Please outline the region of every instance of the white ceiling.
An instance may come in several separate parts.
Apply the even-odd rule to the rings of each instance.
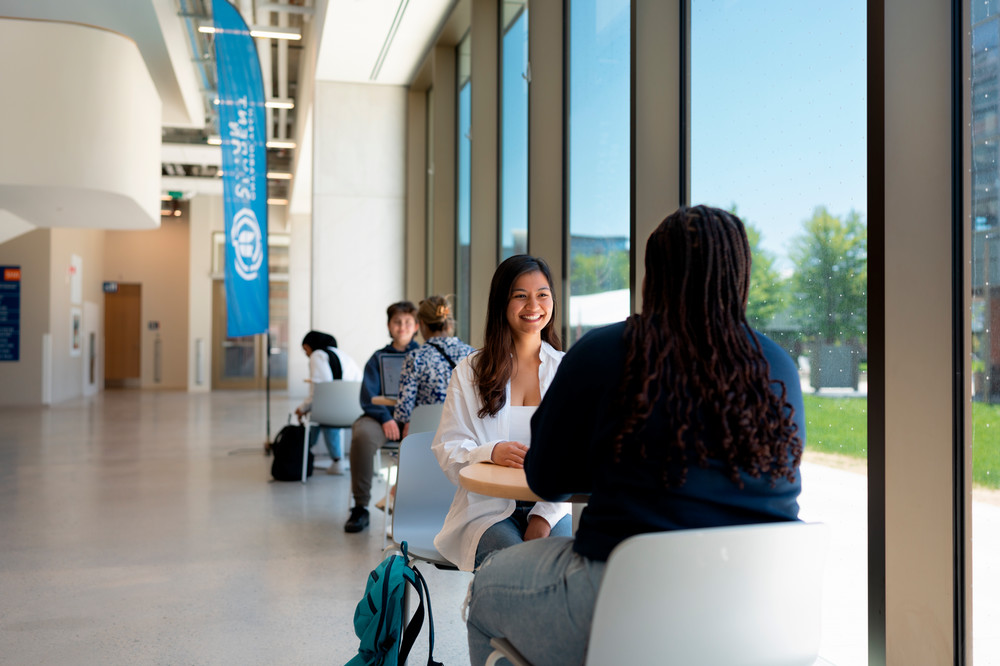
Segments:
[[[317,80],[404,85],[408,84],[447,16],[455,4],[455,0],[330,0],[324,21],[316,71]]]
[[[96,26],[117,32],[130,38],[137,44],[163,103],[163,121],[165,125],[190,126],[203,126],[203,104],[189,50],[183,30],[183,22],[178,18],[176,0],[0,0],[0,17],[70,22]]]
[[[304,0],[313,10],[302,46],[303,62],[315,58],[315,79],[387,85],[408,85],[444,22],[458,0]],[[205,132],[205,100],[201,77],[192,59],[189,36],[192,20],[180,16],[181,0],[0,0],[0,18],[32,19],[79,23],[115,31],[135,41],[163,104],[163,127],[192,128]],[[198,148],[164,144],[163,154],[164,164],[169,159],[184,163],[217,163],[218,148],[205,148],[193,156],[187,153]],[[308,188],[296,188],[292,198],[297,213],[309,208]],[[310,100],[297,100],[295,114],[305,129],[311,113]],[[274,0],[232,0],[246,15],[252,15],[252,7]],[[47,226],[75,226],[67,215],[67,219],[38,219],[38,223]],[[163,190],[202,191],[205,186],[180,188],[172,177]],[[291,168],[309,163],[301,158],[308,153],[308,145],[299,148]],[[20,221],[0,216],[0,226],[14,228]],[[308,174],[298,173],[296,178],[308,178]],[[314,88],[300,85],[300,91]],[[208,8],[212,0],[204,0]],[[303,64],[303,70],[313,69]]]

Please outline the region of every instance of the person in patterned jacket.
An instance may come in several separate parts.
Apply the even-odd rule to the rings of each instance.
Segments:
[[[399,394],[393,415],[394,420],[403,424],[402,438],[408,434],[410,418],[416,406],[443,403],[454,367],[475,349],[454,336],[454,322],[451,306],[446,296],[435,295],[422,300],[418,307],[417,317],[421,335],[425,339],[425,344],[408,353],[401,372]]]

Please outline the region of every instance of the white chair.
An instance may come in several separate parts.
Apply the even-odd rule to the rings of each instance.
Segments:
[[[411,415],[408,434],[412,434],[428,432],[435,434],[440,422],[444,404],[438,403],[427,405],[420,405],[415,407]],[[390,496],[393,483],[391,463],[386,474],[386,483],[385,496],[383,500],[384,515],[383,532],[383,549],[386,545],[386,529],[388,525],[388,515],[391,507]],[[398,455],[399,442],[387,442],[381,449],[393,456]]]
[[[411,415],[408,434],[414,434],[424,432],[430,432],[435,433],[440,422],[443,410],[444,403],[435,403],[437,404],[422,405],[416,406]]]
[[[360,402],[361,381],[352,381],[335,380],[330,382],[314,383],[312,405],[305,428],[302,475],[301,479],[304,484],[307,479],[307,471],[309,440],[309,430],[313,427],[351,428],[353,423],[362,413]]]
[[[827,525],[791,522],[643,534],[628,539],[617,546],[609,558],[596,601],[586,659],[587,666],[605,666],[615,664],[670,664],[708,666],[804,666],[825,662],[819,658],[822,582],[829,536]],[[506,657],[515,666],[529,664],[506,639],[494,639],[488,665]]]
[[[454,565],[443,557],[434,547],[433,540],[442,527],[456,490],[441,468],[431,448],[435,432],[410,433],[401,443],[399,450],[396,497],[392,517],[392,534],[393,544],[388,548],[397,550],[403,541],[407,542],[410,556],[430,563],[442,569],[455,569]]]

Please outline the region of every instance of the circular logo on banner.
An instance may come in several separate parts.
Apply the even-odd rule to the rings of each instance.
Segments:
[[[261,230],[255,215],[251,209],[245,208],[236,213],[231,228],[231,242],[233,246],[235,255],[234,266],[240,277],[247,281],[256,279],[258,270],[261,266],[264,254]]]

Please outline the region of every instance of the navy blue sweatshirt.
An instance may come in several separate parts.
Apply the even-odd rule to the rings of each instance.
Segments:
[[[412,340],[405,350],[401,352],[393,347],[391,343],[376,351],[370,358],[364,367],[363,381],[360,396],[361,407],[366,415],[376,420],[379,424],[383,424],[392,419],[392,408],[385,406],[372,404],[372,398],[382,393],[380,366],[379,358],[385,353],[406,353],[421,346],[416,342]]]
[[[624,322],[590,331],[567,352],[545,396],[532,419],[531,445],[524,463],[529,486],[536,494],[550,501],[566,500],[570,494],[592,493],[582,514],[573,550],[594,560],[605,560],[617,544],[635,533],[796,520],[801,484],[797,469],[795,483],[780,479],[773,488],[769,476],[756,479],[742,473],[743,489],[731,481],[723,465],[712,459],[704,469],[695,462],[689,464],[685,483],[679,487],[663,488],[660,465],[645,463],[638,455],[623,455],[617,465],[613,459],[613,441],[623,422],[616,403],[623,376],[626,354]],[[771,340],[757,333],[771,369],[771,379],[785,382],[788,402],[793,408],[799,436],[805,443],[805,422],[801,388],[796,367],[789,355]],[[675,434],[662,410],[654,409],[640,437],[651,445],[670,440]]]

